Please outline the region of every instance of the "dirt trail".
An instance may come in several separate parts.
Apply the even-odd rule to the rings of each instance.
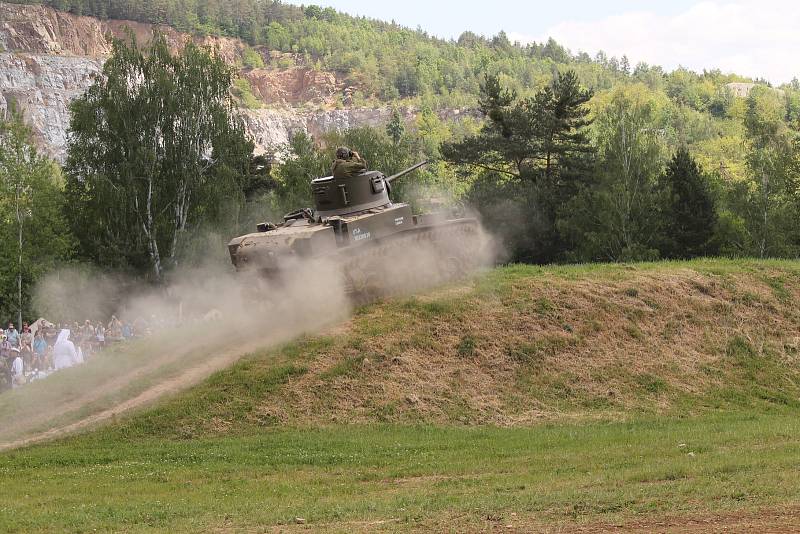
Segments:
[[[637,520],[615,524],[592,524],[568,527],[552,528],[550,532],[601,533],[644,533],[731,532],[787,533],[800,531],[800,508],[791,506],[779,508],[768,508],[757,510],[749,510],[667,517],[647,517]]]
[[[43,411],[36,415],[29,417],[25,422],[26,427],[35,428],[59,417],[78,410],[83,407],[99,401],[129,384],[145,377],[166,365],[173,364],[186,354],[175,350],[171,358],[155,360],[112,378],[101,385],[84,391],[81,395],[60,406],[57,413],[50,411]],[[0,450],[7,448],[4,444],[0,444]]]
[[[249,342],[238,346],[210,359],[202,360],[197,364],[187,367],[183,372],[159,382],[133,397],[71,423],[58,426],[31,436],[0,444],[0,451],[23,447],[69,434],[89,427],[131,410],[144,406],[168,394],[176,393],[200,382],[215,372],[230,366],[245,355],[264,346],[261,342]],[[100,400],[122,381],[144,376],[148,371],[152,372],[165,363],[163,359],[112,381],[109,386],[74,401],[69,405],[76,409],[90,402]],[[170,361],[175,362],[186,353],[177,353]]]
[[[386,532],[416,532],[513,533],[532,532],[562,534],[659,533],[742,532],[775,533],[800,533],[800,506],[787,506],[702,514],[663,516],[655,515],[633,520],[622,520],[616,523],[600,522],[547,524],[527,515],[513,515],[491,520],[476,521],[472,515],[455,516],[445,513],[441,518],[408,524],[397,518],[381,520],[357,521],[308,525],[283,525],[272,527],[271,532],[307,532],[311,527],[333,532],[363,533]],[[223,528],[220,532],[229,531]]]

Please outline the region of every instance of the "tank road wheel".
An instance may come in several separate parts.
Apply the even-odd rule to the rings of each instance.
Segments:
[[[480,264],[480,253],[477,249],[479,244],[474,226],[464,226],[452,229],[438,239],[441,245],[441,266],[443,281],[456,280],[469,274]]]
[[[363,262],[357,261],[345,266],[345,270],[344,274],[346,283],[346,290],[352,297],[355,303],[359,305],[363,305],[376,300],[381,296],[380,285],[380,280],[377,272]]]
[[[245,280],[240,289],[240,298],[243,305],[250,309],[255,311],[266,312],[272,309],[274,304],[273,300],[274,296],[273,290],[270,286],[275,280],[276,276],[274,273],[264,270],[260,270],[247,273]]]
[[[472,272],[480,262],[479,242],[476,225],[467,223],[441,227],[430,227],[375,243],[373,247],[360,249],[350,256],[343,256],[343,273],[347,291],[356,305],[363,305],[389,295],[402,294],[438,284],[456,280]]]
[[[468,270],[465,264],[464,258],[459,255],[449,255],[443,259],[443,270],[445,281],[458,279],[466,274]]]

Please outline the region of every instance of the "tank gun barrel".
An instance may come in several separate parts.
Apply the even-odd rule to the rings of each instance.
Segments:
[[[424,166],[430,163],[426,160],[416,164],[412,166],[391,176],[385,178],[385,182],[389,183]]]

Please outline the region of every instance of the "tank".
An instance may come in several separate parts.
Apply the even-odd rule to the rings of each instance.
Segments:
[[[340,272],[346,290],[355,300],[363,302],[416,285],[422,280],[429,284],[463,275],[473,269],[478,263],[479,221],[455,210],[443,209],[416,215],[408,204],[391,202],[391,186],[394,181],[424,166],[428,162],[421,162],[394,175],[387,176],[376,170],[345,178],[323,177],[312,180],[312,191],[315,207],[302,209],[285,215],[281,224],[262,223],[257,226],[257,232],[233,238],[228,245],[231,261],[239,273],[255,273],[260,279],[279,280],[284,272],[297,262],[320,260],[333,262]]]

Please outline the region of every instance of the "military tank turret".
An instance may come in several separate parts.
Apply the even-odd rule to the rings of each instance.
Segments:
[[[238,272],[254,273],[266,279],[279,280],[284,270],[297,261],[330,260],[340,267],[347,292],[362,302],[412,285],[421,280],[433,282],[458,276],[472,270],[479,261],[480,233],[478,220],[447,210],[415,215],[408,204],[391,202],[391,183],[427,164],[422,162],[388,177],[376,170],[345,178],[323,177],[311,181],[315,209],[306,208],[287,214],[280,224],[264,223],[258,225],[257,232],[233,238],[228,245],[231,260]]]

